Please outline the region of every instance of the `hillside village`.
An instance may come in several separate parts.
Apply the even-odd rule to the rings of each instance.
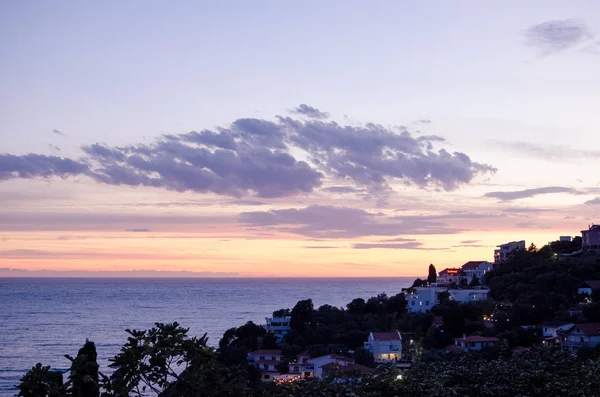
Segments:
[[[600,225],[590,225],[579,237],[563,236],[540,249],[521,240],[499,245],[493,254],[493,261],[469,261],[461,266],[436,271],[431,264],[428,275],[394,297],[382,295],[367,300],[357,299],[348,304],[346,309],[339,309],[326,305],[314,310],[311,300],[300,301],[293,310],[281,309],[265,320],[263,347],[249,352],[246,359],[263,382],[287,382],[313,378],[358,377],[375,372],[376,367],[383,364],[404,370],[427,355],[443,361],[457,355],[474,354],[484,357],[494,357],[504,351],[517,355],[538,347],[551,348],[579,355],[597,354],[600,347]],[[221,351],[226,354],[228,344],[221,340]]]

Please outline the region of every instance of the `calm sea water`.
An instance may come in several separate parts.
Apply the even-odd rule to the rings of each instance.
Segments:
[[[11,396],[15,394],[14,386],[25,372],[38,362],[63,370],[70,365],[64,354],[75,355],[87,338],[96,343],[101,367],[106,369],[107,359],[114,356],[127,339],[126,328],[147,329],[157,322],[179,322],[182,326],[189,327],[191,336],[208,333],[210,345],[215,346],[226,329],[252,321],[259,324],[276,309],[292,307],[298,300],[311,298],[316,306],[326,304],[341,307],[357,297],[367,298],[381,293],[396,294],[412,283],[413,278],[380,278],[358,279],[354,278],[322,279],[50,279],[6,279],[0,279],[0,396]]]

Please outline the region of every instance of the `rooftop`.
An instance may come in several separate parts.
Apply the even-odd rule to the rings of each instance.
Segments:
[[[380,340],[378,341],[387,340],[401,340],[400,334],[396,331],[391,331],[393,332],[372,332],[373,338],[375,340]]]
[[[463,271],[464,270],[471,270],[476,269],[483,263],[487,263],[487,261],[470,261],[466,263],[462,266]]]
[[[592,289],[596,289],[600,290],[600,280],[585,280],[580,286],[581,289],[584,286],[582,285],[586,285]]]
[[[507,243],[499,245],[496,247],[501,247],[510,245],[515,244],[525,244],[525,240],[520,240],[522,241],[514,241]]]
[[[568,322],[559,320],[550,320],[552,321],[548,321],[542,324],[543,327],[560,327],[565,325],[572,324],[572,322]]]
[[[567,331],[567,333],[571,332],[573,330],[579,331],[588,336],[600,336],[600,323],[584,323],[580,324],[576,324]]]

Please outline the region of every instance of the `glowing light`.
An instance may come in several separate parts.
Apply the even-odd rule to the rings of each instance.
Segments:
[[[398,374],[396,378],[398,380],[402,380],[403,378],[402,374]]]

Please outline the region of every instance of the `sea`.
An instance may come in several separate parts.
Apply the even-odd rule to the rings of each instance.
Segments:
[[[38,362],[58,370],[65,370],[70,366],[65,354],[74,356],[87,339],[96,343],[101,371],[106,370],[109,358],[114,356],[127,339],[126,329],[147,329],[157,322],[177,322],[189,329],[189,336],[208,334],[210,346],[216,346],[225,331],[250,321],[260,324],[277,309],[293,307],[297,301],[310,298],[316,307],[326,304],[342,308],[356,297],[368,298],[383,293],[394,295],[412,284],[413,278],[187,278],[183,279],[81,278],[0,278],[0,396],[14,396],[19,379]]]

